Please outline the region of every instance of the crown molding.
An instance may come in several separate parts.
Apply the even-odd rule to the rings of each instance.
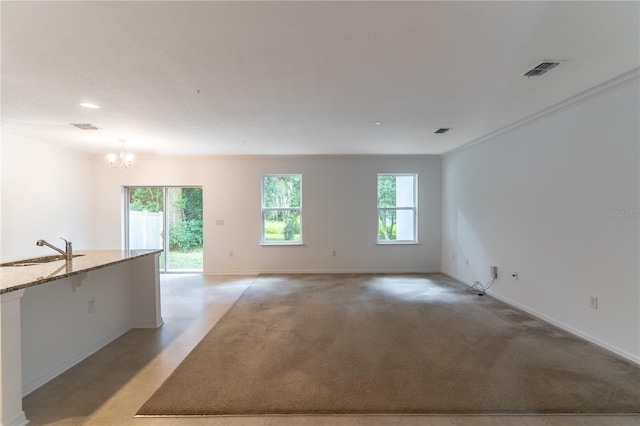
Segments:
[[[476,145],[494,138],[498,136],[526,126],[543,119],[575,107],[605,94],[611,92],[640,80],[640,67],[637,67],[617,77],[607,81],[583,92],[571,97],[513,123],[498,130],[481,137],[441,154],[441,158],[446,158],[462,152]]]

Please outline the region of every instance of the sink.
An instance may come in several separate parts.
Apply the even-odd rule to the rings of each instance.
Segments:
[[[49,256],[35,258],[23,260],[8,262],[0,264],[0,267],[9,267],[26,266],[30,266],[42,264],[62,260],[66,260],[66,256],[62,255],[53,255]],[[85,256],[82,254],[77,254],[72,256],[74,257]]]

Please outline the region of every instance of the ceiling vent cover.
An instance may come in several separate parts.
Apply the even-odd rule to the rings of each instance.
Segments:
[[[96,126],[89,123],[71,123],[71,125],[78,128],[82,130],[98,130],[100,129]]]
[[[558,61],[543,61],[534,67],[523,74],[523,76],[528,77],[535,77],[540,76],[559,65],[561,63]]]
[[[443,134],[451,130],[451,128],[439,128],[433,133],[438,134]]]

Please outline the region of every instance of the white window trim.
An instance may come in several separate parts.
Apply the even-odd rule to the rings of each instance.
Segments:
[[[270,174],[262,174],[261,181],[261,229],[260,246],[299,246],[303,245],[303,228],[302,195],[302,173],[294,174]],[[284,208],[280,207],[276,208],[268,208],[264,207],[264,183],[265,177],[298,177],[300,180],[300,207],[290,207]],[[281,210],[292,211],[297,211],[300,218],[300,241],[269,241],[264,239],[265,235],[265,231],[264,227],[265,221],[265,213],[269,211],[283,211]]]
[[[376,245],[415,245],[419,244],[418,237],[418,173],[378,173],[376,177],[376,225],[377,223],[376,232]],[[405,206],[399,207],[378,207],[378,176],[412,176],[414,181],[413,190],[414,207],[409,207]],[[380,210],[413,210],[413,222],[414,238],[410,240],[379,240],[379,226],[380,216],[379,214]]]

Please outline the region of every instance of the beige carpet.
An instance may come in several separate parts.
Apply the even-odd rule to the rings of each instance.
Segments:
[[[185,415],[431,413],[640,413],[640,368],[602,349],[492,299],[466,293],[463,285],[441,274],[396,276],[372,275],[338,275],[260,276],[137,413],[143,416]]]

